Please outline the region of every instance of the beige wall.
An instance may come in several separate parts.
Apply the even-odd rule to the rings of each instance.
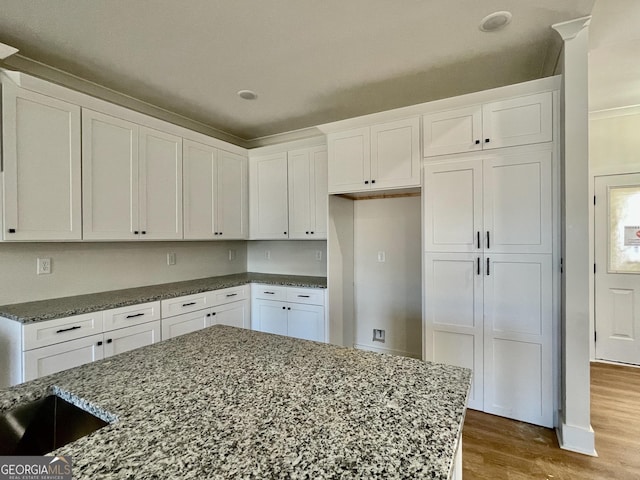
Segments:
[[[247,241],[247,270],[253,272],[299,275],[326,276],[327,272],[326,261],[327,241],[285,240],[268,241]],[[320,260],[316,259],[316,252],[320,252]],[[271,257],[267,260],[267,252]]]
[[[399,198],[354,201],[355,299],[355,345],[364,348],[373,348],[394,353],[421,358],[422,320],[421,229],[421,197]],[[385,329],[385,343],[371,341],[373,329]],[[378,252],[385,252],[385,262],[378,262]]]
[[[0,305],[147,285],[164,283],[246,271],[246,241],[232,242],[138,242],[106,243],[0,243]],[[36,261],[37,257],[50,257],[52,261],[52,274],[36,276]],[[176,265],[167,266],[167,255],[170,251],[176,253]],[[236,259],[229,262],[229,249],[236,250]]]

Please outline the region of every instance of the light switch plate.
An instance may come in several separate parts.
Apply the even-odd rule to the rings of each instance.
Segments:
[[[37,258],[37,275],[46,275],[51,274],[51,258]]]
[[[175,265],[176,263],[176,254],[173,252],[171,252],[167,254],[167,265]]]
[[[378,251],[377,257],[377,261],[380,263],[384,263],[386,260],[386,255],[385,251]]]

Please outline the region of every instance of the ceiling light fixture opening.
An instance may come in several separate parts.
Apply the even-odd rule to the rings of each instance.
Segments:
[[[479,29],[484,32],[492,32],[497,31],[505,27],[511,22],[512,16],[511,12],[505,11],[498,11],[488,15],[482,19],[479,25]]]
[[[237,95],[241,98],[247,100],[254,100],[257,98],[257,94],[254,91],[250,90],[241,90],[237,92]]]

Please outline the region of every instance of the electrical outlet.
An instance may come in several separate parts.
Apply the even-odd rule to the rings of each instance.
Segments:
[[[234,261],[236,258],[236,250],[234,249],[229,249],[228,251],[228,255],[229,261]]]
[[[266,250],[265,253],[265,259],[270,260],[271,258],[271,254],[270,250]]]
[[[380,263],[384,263],[386,260],[386,255],[385,251],[378,251],[377,257],[377,261]]]
[[[379,329],[373,329],[373,341],[375,342],[379,342],[384,343],[385,341],[385,330]]]
[[[315,260],[318,261],[322,261],[322,251],[318,250],[315,253]]]
[[[167,253],[167,265],[175,265],[176,263],[176,254],[173,252],[169,252],[171,253]]]
[[[44,275],[51,274],[51,258],[37,258],[37,274],[40,275]]]

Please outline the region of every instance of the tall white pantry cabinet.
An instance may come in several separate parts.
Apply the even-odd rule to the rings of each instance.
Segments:
[[[557,311],[554,295],[556,279],[554,247],[557,251],[556,227],[558,207],[555,182],[558,158],[557,138],[553,138],[553,92],[544,92],[473,107],[425,115],[423,119],[425,160],[423,169],[424,315],[425,332],[424,359],[472,368],[474,374],[469,407],[490,413],[549,427],[554,425],[554,333]]]

